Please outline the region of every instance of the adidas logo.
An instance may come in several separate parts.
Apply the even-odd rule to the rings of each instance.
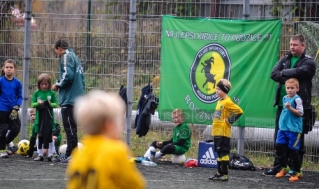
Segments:
[[[217,165],[217,161],[216,158],[212,149],[212,147],[210,147],[205,153],[202,157],[202,159],[200,159],[200,163],[202,164],[206,164]]]

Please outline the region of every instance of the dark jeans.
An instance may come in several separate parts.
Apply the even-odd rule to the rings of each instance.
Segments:
[[[67,137],[67,143],[66,156],[70,156],[73,150],[73,149],[77,147],[78,140],[77,135],[77,125],[74,119],[73,112],[73,106],[71,105],[61,106],[61,112],[64,129]]]
[[[279,128],[279,121],[280,115],[283,109],[283,107],[282,106],[278,106],[276,114],[275,130],[274,141],[274,147],[276,150],[276,141],[277,135]],[[300,159],[300,161],[301,165],[302,165],[304,153],[305,153],[304,140],[304,132],[302,132],[300,138],[300,148],[298,152]],[[286,145],[285,149],[285,153],[287,158],[288,165],[293,171],[293,163],[291,159],[291,158],[288,157],[289,151],[288,152],[288,148]],[[281,166],[279,161],[277,157],[275,155],[274,168],[280,170]],[[305,117],[309,114],[309,110],[304,109],[304,117]],[[305,122],[304,119],[303,122]]]
[[[175,152],[175,145],[168,144],[164,142],[162,146],[161,147],[157,147],[156,144],[158,141],[153,141],[151,145],[152,146],[155,148],[161,149],[161,152],[163,156],[167,154],[174,154]]]

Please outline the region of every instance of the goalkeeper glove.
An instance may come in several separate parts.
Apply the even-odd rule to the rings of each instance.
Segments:
[[[15,105],[13,108],[13,109],[9,117],[11,120],[14,120],[18,118],[18,116],[19,106]]]

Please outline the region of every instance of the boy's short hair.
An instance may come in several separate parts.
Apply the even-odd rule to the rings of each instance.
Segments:
[[[77,123],[83,130],[85,134],[92,135],[100,135],[104,128],[106,122],[112,123],[116,127],[122,127],[124,123],[125,105],[123,101],[119,95],[115,93],[109,93],[99,90],[92,90],[86,94],[76,99],[74,107],[74,113]]]
[[[34,114],[36,113],[34,108],[31,108],[29,112],[31,114],[29,115]]]
[[[285,85],[289,83],[289,84],[293,84],[294,85],[299,89],[299,81],[295,78],[292,78],[288,79],[285,83]]]
[[[51,78],[49,74],[45,73],[43,73],[38,76],[37,85],[39,90],[41,89],[40,86],[41,82],[46,81],[47,81],[49,85],[48,88],[50,90],[52,86],[51,82]]]
[[[172,115],[177,114],[181,116],[183,118],[184,118],[184,114],[182,110],[180,109],[175,109],[174,111],[173,109]]]
[[[60,39],[56,42],[55,47],[55,49],[58,49],[59,47],[63,49],[68,49],[69,47],[69,43],[68,45],[67,39]]]
[[[224,86],[228,87],[229,89],[230,90],[232,86],[231,85],[230,81],[226,79],[221,79],[220,82],[222,82]]]
[[[16,62],[12,59],[8,59],[4,62],[3,67],[4,67],[6,63],[10,63],[13,64],[14,68],[16,68],[17,67]]]

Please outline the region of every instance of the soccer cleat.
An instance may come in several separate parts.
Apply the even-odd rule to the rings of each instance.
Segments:
[[[155,163],[156,161],[157,163],[162,156],[162,153],[159,151],[157,152],[156,153],[154,159]]]
[[[67,163],[71,162],[71,156],[64,156],[60,158],[60,163]]]
[[[288,168],[283,168],[276,174],[276,178],[280,178],[285,176],[287,172],[288,173],[289,172],[289,168],[287,167]]]
[[[50,162],[52,161],[53,157],[54,156],[48,156],[47,161]]]
[[[35,161],[43,161],[44,160],[43,156],[38,156],[38,157],[33,160]]]
[[[297,172],[294,172],[294,173],[289,179],[290,182],[294,182],[298,181],[301,176],[302,178],[302,173],[300,172],[301,173]]]
[[[268,176],[274,176],[280,171],[276,169],[269,169],[269,170],[263,173],[263,175]]]
[[[0,150],[0,157],[3,158],[8,158],[8,154],[6,150]]]
[[[294,171],[293,170],[289,170],[289,172],[284,176],[289,177],[291,177],[294,173]]]
[[[213,180],[219,176],[221,175],[217,172],[213,177],[210,177],[207,179],[212,180]]]
[[[213,181],[228,181],[228,175],[218,175],[217,177],[213,178]]]

